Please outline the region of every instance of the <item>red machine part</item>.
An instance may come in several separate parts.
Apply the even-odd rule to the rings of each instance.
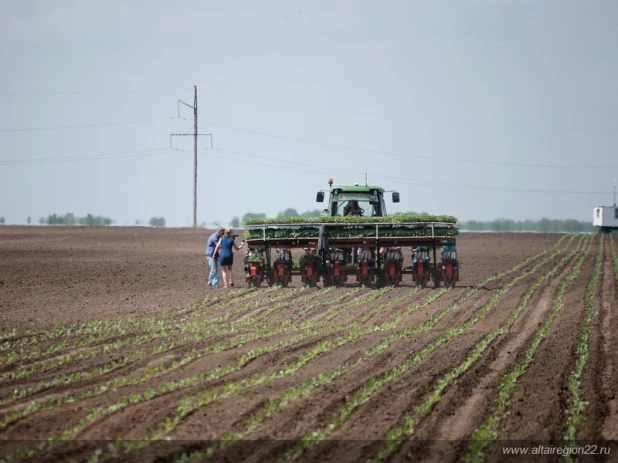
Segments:
[[[357,278],[357,282],[363,283],[368,282],[373,282],[374,278],[374,274],[369,267],[369,261],[362,261],[358,263]]]
[[[455,286],[455,282],[459,280],[459,274],[458,267],[451,262],[446,262],[442,267],[442,278],[446,285],[451,287]]]

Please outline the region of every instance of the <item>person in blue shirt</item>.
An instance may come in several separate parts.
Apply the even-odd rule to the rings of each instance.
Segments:
[[[220,253],[220,263],[222,271],[224,284],[224,288],[228,288],[228,285],[233,286],[232,276],[233,254],[233,249],[239,250],[243,248],[244,242],[239,247],[234,241],[233,230],[230,229],[226,230],[224,235],[217,244],[215,250],[215,254]]]
[[[225,229],[221,227],[209,237],[205,254],[210,270],[208,281],[208,287],[218,287],[220,268],[219,255],[215,253],[215,249],[219,241],[224,234]]]

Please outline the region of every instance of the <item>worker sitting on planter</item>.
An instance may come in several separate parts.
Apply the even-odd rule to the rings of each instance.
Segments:
[[[413,249],[413,266],[416,270],[416,265],[418,261],[423,261],[424,267],[428,267],[431,259],[426,247],[422,246],[419,246]]]

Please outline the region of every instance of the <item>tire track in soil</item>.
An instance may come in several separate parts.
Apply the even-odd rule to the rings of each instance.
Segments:
[[[560,272],[550,278],[540,287],[527,309],[514,324],[509,333],[489,348],[482,359],[454,383],[424,422],[420,424],[415,435],[415,440],[426,441],[422,443],[409,443],[402,446],[400,453],[408,458],[422,456],[423,461],[455,461],[466,452],[465,442],[482,422],[491,408],[501,379],[508,368],[522,357],[531,342],[536,330],[540,327],[552,308],[553,298],[562,282],[571,270],[579,255],[575,255]],[[583,281],[588,276],[584,274]]]
[[[362,384],[374,378],[378,371],[384,372],[394,364],[398,364],[398,360],[388,364],[379,359],[375,361],[378,365],[369,365],[362,376],[359,375],[360,371],[355,371],[354,380],[349,380],[349,374],[346,378],[351,384],[339,388],[339,383],[344,380],[335,380],[329,387],[335,391],[335,398],[330,398],[324,399],[316,406],[315,404],[316,398],[310,398],[302,399],[298,406],[285,412],[286,419],[282,424],[283,417],[278,415],[277,424],[263,430],[255,437],[252,436],[252,440],[257,439],[272,438],[273,432],[276,439],[283,439],[291,437],[282,433],[277,434],[277,430],[286,429],[292,429],[293,438],[306,430],[298,429],[299,426],[297,418],[302,417],[303,423],[314,423],[321,420],[327,419],[328,411],[341,406],[341,400],[345,401],[345,397],[358,388],[358,381]],[[428,373],[419,375],[416,368],[423,368],[427,364],[431,370],[437,369],[437,371],[429,374],[429,381],[442,371],[441,365],[444,365],[444,358],[437,360],[442,354],[446,358],[454,358],[461,354],[462,350],[460,346],[449,347],[448,352],[441,354],[435,353],[426,358],[420,366],[416,367],[407,375],[412,376],[426,378]],[[402,352],[404,353],[402,360],[407,358],[410,351],[423,345],[440,334],[432,331],[436,335],[425,338],[421,336],[415,337],[416,344],[412,348],[412,345],[405,345],[400,348],[395,344],[384,356],[390,356],[391,360],[395,360],[393,350],[397,353]],[[369,413],[367,425],[375,427],[376,419],[381,418],[370,412]],[[362,439],[368,437],[358,433],[356,430],[351,432],[354,439]],[[475,330],[467,336],[474,338],[479,336],[477,330]],[[390,397],[385,401],[392,406],[393,397]],[[407,388],[411,386],[402,379],[400,382],[406,384],[402,387]],[[472,303],[471,308],[478,308],[478,303]],[[263,452],[258,453],[258,459],[265,456]],[[358,432],[366,428],[359,425]],[[527,287],[524,283],[524,288],[520,291],[525,291]],[[445,329],[453,325],[452,321]],[[393,406],[399,410],[399,404]],[[527,278],[534,278],[533,274]],[[337,438],[345,438],[345,436]]]

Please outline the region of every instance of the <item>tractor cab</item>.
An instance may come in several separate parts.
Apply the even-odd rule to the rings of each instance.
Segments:
[[[378,186],[360,186],[358,183],[350,186],[332,186],[332,179],[328,179],[330,187],[329,194],[328,207],[322,211],[322,216],[349,216],[376,217],[387,216],[384,196],[385,190]],[[318,191],[316,199],[317,202],[324,202],[325,196],[324,191]],[[394,203],[399,203],[399,192],[393,192],[392,198]]]

